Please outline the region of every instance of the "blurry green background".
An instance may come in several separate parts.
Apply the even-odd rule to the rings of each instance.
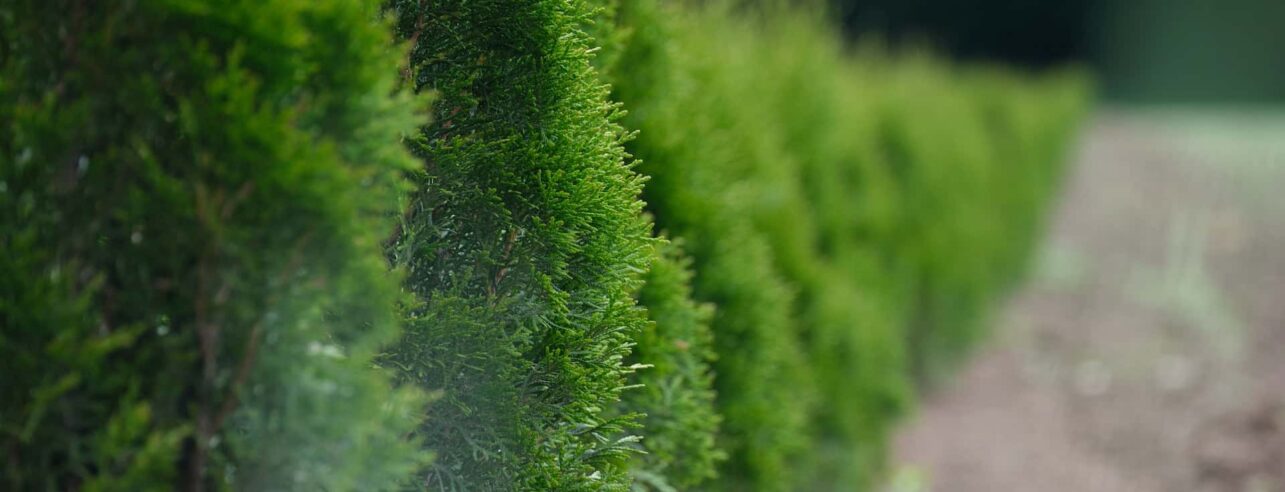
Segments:
[[[1102,96],[1111,102],[1150,103],[1240,103],[1285,102],[1285,0],[832,0],[850,37],[860,39],[872,33],[887,38],[895,45],[926,44],[963,59],[1001,61],[1033,68],[1072,62],[1088,64],[1097,72]]]

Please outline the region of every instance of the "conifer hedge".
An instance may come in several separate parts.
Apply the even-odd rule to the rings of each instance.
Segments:
[[[591,40],[582,27],[595,12],[589,3],[561,0],[404,0],[388,4],[399,36],[413,45],[405,75],[416,90],[437,93],[433,121],[410,146],[427,164],[413,179],[416,187],[390,252],[394,264],[407,269],[406,286],[419,300],[405,310],[406,334],[385,356],[385,365],[399,369],[400,378],[439,395],[418,434],[437,458],[415,481],[432,490],[572,490],[620,487],[629,479],[624,466],[636,437],[623,433],[634,417],[609,413],[631,370],[623,361],[647,319],[632,297],[650,257],[650,227],[640,214],[642,177],[626,166],[617,108],[591,65]]]
[[[886,436],[910,402],[916,382],[946,367],[980,335],[988,309],[1020,274],[1056,180],[1061,155],[1083,100],[1083,85],[1075,75],[1055,74],[1032,80],[991,67],[959,68],[916,53],[891,56],[872,46],[849,52],[816,14],[773,6],[662,4],[649,0],[624,0],[610,11],[619,51],[604,72],[629,113],[624,124],[640,133],[628,146],[650,179],[643,196],[658,225],[687,242],[694,262],[693,298],[714,305],[716,409],[723,419],[717,446],[729,455],[709,488],[733,490],[858,490],[872,488],[883,465]]]
[[[397,331],[397,277],[388,271],[380,242],[392,229],[403,174],[415,164],[398,139],[417,124],[414,98],[393,94],[398,54],[368,1],[331,0],[85,2],[70,0],[16,0],[0,3],[0,339],[0,484],[6,490],[346,490],[395,488],[426,456],[405,437],[422,415],[418,393],[395,389],[371,364],[375,354]]]
[[[0,459],[0,488],[8,490],[873,490],[882,474],[887,436],[920,385],[949,369],[984,333],[988,312],[1023,275],[1084,101],[1085,85],[1076,74],[1023,75],[995,67],[954,65],[924,54],[845,46],[821,17],[795,6],[644,0],[235,0],[142,0],[131,2],[0,0]]]
[[[794,326],[796,319],[792,307],[797,294],[774,257],[770,239],[755,227],[753,214],[759,200],[776,191],[790,193],[789,184],[747,179],[760,161],[742,159],[746,154],[773,149],[754,140],[759,137],[774,138],[774,134],[755,131],[752,120],[737,118],[740,94],[724,92],[719,76],[739,73],[719,64],[701,62],[689,48],[702,48],[678,42],[691,34],[666,21],[666,12],[657,5],[640,2],[621,2],[622,29],[631,33],[621,52],[612,85],[630,112],[625,124],[640,131],[629,149],[641,160],[640,170],[651,177],[643,196],[659,225],[684,240],[694,260],[693,295],[716,306],[713,320],[717,409],[724,418],[719,446],[729,454],[732,473],[724,473],[721,482],[733,487],[790,482],[791,459],[807,445],[804,428],[815,390]],[[761,206],[781,205],[779,199]]]

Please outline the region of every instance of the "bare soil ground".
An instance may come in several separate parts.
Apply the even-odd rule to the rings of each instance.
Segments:
[[[1030,281],[995,318],[996,336],[947,382],[926,397],[918,414],[909,419],[896,440],[895,473],[888,489],[898,492],[1118,491],[1285,492],[1285,117],[1262,113],[1104,110],[1086,127],[1040,260]]]

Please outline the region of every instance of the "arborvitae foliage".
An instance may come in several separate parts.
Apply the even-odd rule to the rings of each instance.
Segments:
[[[781,183],[749,180],[757,163],[740,159],[747,153],[764,149],[755,139],[775,136],[753,131],[752,123],[735,117],[739,108],[751,104],[739,94],[723,92],[722,78],[732,72],[723,65],[725,60],[692,49],[710,47],[684,43],[692,34],[676,28],[666,17],[672,13],[646,0],[621,2],[621,27],[630,32],[612,79],[618,96],[630,112],[625,124],[641,133],[630,149],[641,161],[640,169],[651,177],[644,196],[659,225],[685,240],[693,260],[695,298],[717,305],[713,321],[717,406],[724,419],[719,444],[729,454],[719,483],[729,488],[785,489],[797,481],[790,460],[806,447],[805,423],[813,392],[797,337],[794,310],[795,288],[787,282],[777,262],[771,241],[754,225],[756,210],[779,206],[772,191]]]
[[[754,179],[781,185],[777,188],[791,191],[778,198],[791,213],[757,214],[757,226],[772,240],[778,261],[799,293],[797,329],[818,387],[818,402],[809,418],[809,447],[798,459],[799,481],[791,486],[817,490],[865,489],[875,483],[893,421],[905,409],[911,389],[905,370],[903,337],[895,270],[887,268],[868,243],[871,233],[887,222],[888,198],[896,196],[871,144],[869,123],[881,117],[869,102],[879,100],[878,93],[851,73],[854,61],[843,53],[837,37],[818,18],[804,13],[783,13],[768,8],[757,17],[728,25],[719,36],[744,40],[721,57],[739,59],[738,74],[723,90],[760,95],[758,105],[739,109],[741,119],[758,122],[759,132],[772,134],[769,151],[745,158],[759,162]],[[767,71],[754,68],[754,64],[767,62],[778,70]],[[785,162],[792,172],[776,170]],[[806,222],[790,218],[796,215],[810,218]],[[712,45],[712,37],[701,43]]]
[[[590,4],[565,0],[403,0],[387,5],[399,35],[413,44],[405,77],[418,90],[438,94],[433,120],[411,147],[426,162],[389,255],[409,272],[406,285],[420,300],[406,309],[406,336],[386,357],[386,365],[399,369],[402,378],[440,395],[418,434],[437,459],[416,477],[416,484],[427,489],[469,489],[574,490],[624,487],[628,479],[624,466],[635,438],[620,433],[632,416],[608,418],[605,410],[618,400],[628,369],[622,360],[647,319],[631,297],[649,260],[649,227],[640,214],[642,178],[627,167],[616,110],[592,66],[589,39],[582,28],[593,16]]]
[[[691,300],[691,282],[690,260],[684,256],[678,244],[666,243],[659,247],[638,297],[641,304],[647,308],[651,323],[638,335],[634,352],[629,360],[641,366],[632,382],[640,385],[624,393],[622,410],[644,415],[639,433],[645,437],[641,444],[646,453],[637,456],[631,470],[637,487],[647,490],[687,490],[715,476],[715,463],[723,457],[714,445],[719,419],[714,407],[713,378],[709,364],[714,357],[709,323],[713,306]]]
[[[1078,82],[1060,77],[1031,82],[989,69],[960,71],[927,56],[888,57],[875,50],[845,54],[834,32],[816,16],[777,7],[658,5],[648,0],[625,0],[618,9],[621,55],[607,73],[630,114],[625,125],[641,133],[630,145],[651,180],[644,196],[659,225],[688,241],[694,265],[693,296],[715,305],[716,389],[724,422],[720,444],[730,455],[714,488],[766,490],[852,490],[872,487],[881,472],[888,433],[909,402],[913,366],[945,364],[977,337],[988,309],[1020,273],[1057,175],[1058,147],[1066,139],[1083,95]]]
[[[637,298],[652,322],[637,337],[633,354],[628,360],[639,369],[630,380],[632,384],[615,410],[619,413],[635,413],[642,416],[638,433],[644,437],[630,470],[634,480],[633,490],[693,490],[717,475],[717,466],[727,456],[716,442],[721,418],[715,406],[712,365],[715,357],[710,326],[714,305],[693,300],[691,284],[693,274],[690,260],[678,242],[661,238]],[[637,29],[665,28],[662,23],[647,23],[637,26],[622,24],[620,2],[605,0],[591,24],[586,27],[600,48],[594,61],[600,77],[608,82],[615,79],[623,53]],[[635,4],[627,3],[625,15],[637,16]]]
[[[876,139],[899,192],[897,212],[887,236],[872,238],[887,256],[897,258],[907,291],[907,334],[913,374],[923,382],[939,376],[984,335],[989,310],[1023,271],[1059,172],[1060,156],[1082,105],[1083,85],[1062,75],[1022,81],[997,70],[953,70],[928,57],[913,55],[893,64],[886,60],[870,60],[871,65],[886,65],[894,69],[867,73],[863,79],[880,88],[880,119]]]
[[[776,7],[673,4],[628,0],[601,9],[583,0],[384,0],[384,13],[412,51],[399,53],[364,0],[157,0],[110,5],[70,0],[11,0],[0,5],[0,269],[0,489],[277,489],[588,490],[612,489],[845,490],[869,488],[879,474],[892,421],[907,407],[911,375],[933,376],[980,337],[988,310],[1021,275],[1058,175],[1058,159],[1083,102],[1082,84],[1062,76],[1034,79],[987,68],[960,69],[922,55],[890,57],[877,50],[848,53],[818,17]],[[629,148],[641,158],[649,210],[687,249],[652,238],[638,198],[644,179],[626,164],[625,137],[603,76],[630,112],[624,126],[642,135]],[[395,85],[437,95],[433,123],[415,130],[415,98],[395,94]],[[379,362],[400,380],[436,396],[424,422],[418,392],[392,390],[371,359],[392,338]],[[397,141],[407,131],[419,163]]]
[[[415,164],[398,139],[415,128],[414,100],[393,94],[398,56],[372,5],[356,0],[94,2],[63,0],[14,0],[0,4],[0,339],[0,488],[8,490],[202,490],[369,490],[393,487],[422,461],[422,451],[405,439],[420,413],[413,393],[394,391],[371,363],[374,354],[397,330],[397,277],[389,273],[379,241],[391,232],[402,175]]]

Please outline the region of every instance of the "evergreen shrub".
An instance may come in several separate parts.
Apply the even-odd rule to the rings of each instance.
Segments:
[[[822,17],[799,5],[641,0],[349,0],[147,0],[114,3],[8,0],[0,4],[0,449],[0,488],[115,490],[873,490],[884,472],[888,435],[921,389],[984,338],[988,313],[1023,276],[1088,91],[1076,73],[1034,75],[843,42]]]
[[[390,273],[379,242],[393,229],[403,175],[415,165],[399,138],[417,125],[416,99],[395,93],[397,53],[374,5],[357,0],[291,0],[90,2],[65,0],[13,0],[0,3],[0,367],[0,488],[8,490],[341,490],[395,488],[426,456],[405,437],[420,419],[422,400],[415,391],[395,390],[371,362],[381,345],[397,334],[398,277]]]
[[[630,360],[639,371],[632,381],[636,386],[623,394],[621,409],[641,415],[642,453],[636,455],[631,472],[638,488],[688,490],[715,476],[717,462],[723,459],[723,452],[716,447],[715,440],[720,419],[714,407],[713,376],[709,365],[715,357],[709,323],[713,313],[711,305],[693,301],[691,291],[691,260],[684,255],[680,244],[666,242],[659,246],[638,296],[640,304],[646,307],[650,322],[638,336]]]
[[[726,77],[743,73],[728,68],[739,60],[704,56],[699,50],[715,48],[696,44],[695,25],[671,23],[678,12],[653,3],[628,1],[619,4],[620,29],[628,32],[614,70],[613,87],[629,112],[624,124],[640,133],[630,144],[630,151],[640,159],[639,169],[650,177],[643,195],[659,226],[682,239],[693,260],[693,296],[714,305],[714,365],[717,409],[724,419],[718,445],[729,455],[718,483],[730,488],[773,485],[780,488],[793,481],[791,459],[808,445],[804,430],[815,392],[795,327],[795,290],[776,261],[770,238],[755,226],[756,208],[778,205],[776,184],[749,178],[759,162],[743,159],[745,153],[775,150],[756,138],[772,140],[776,134],[758,131],[753,120],[738,118],[742,93],[729,93]],[[705,28],[720,29],[728,22],[717,19]]]
[[[911,403],[916,382],[945,369],[982,334],[987,312],[1020,275],[1056,183],[1060,159],[1085,95],[1077,75],[1021,76],[994,67],[959,67],[919,53],[889,54],[876,46],[846,47],[820,17],[801,9],[750,5],[660,3],[649,0],[624,0],[610,11],[619,52],[604,72],[629,114],[623,122],[640,135],[627,145],[650,180],[643,196],[658,225],[686,242],[693,261],[693,298],[713,305],[716,406],[723,419],[717,445],[729,455],[709,488],[732,490],[857,490],[873,488],[882,469],[888,433]]]
[[[651,255],[650,225],[641,214],[642,177],[626,165],[618,106],[608,101],[608,90],[593,68],[591,39],[583,28],[594,16],[594,5],[577,0],[398,0],[386,5],[399,37],[412,44],[404,78],[418,91],[436,93],[433,118],[410,146],[426,165],[413,179],[415,188],[389,253],[394,264],[407,270],[406,286],[418,299],[404,309],[406,334],[384,357],[384,365],[398,369],[402,381],[412,382],[439,396],[417,434],[437,458],[414,478],[419,486],[433,490],[582,490],[625,487],[627,466],[639,438],[628,434],[636,416],[609,412],[619,399],[631,369],[624,360],[648,319],[633,299]]]

